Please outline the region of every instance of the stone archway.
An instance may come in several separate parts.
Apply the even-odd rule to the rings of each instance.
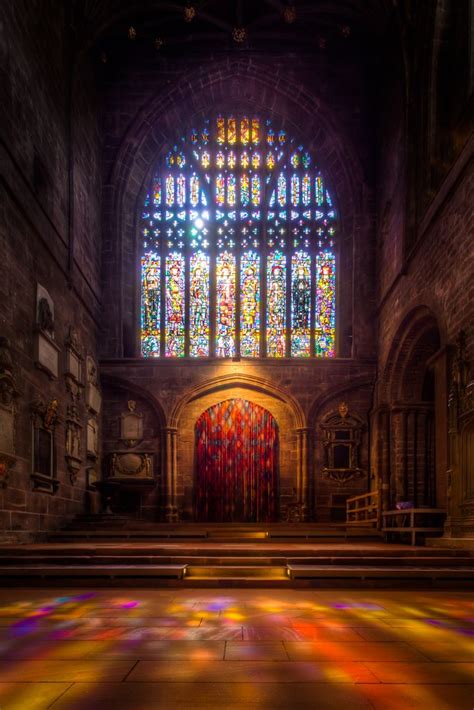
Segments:
[[[393,508],[398,501],[409,501],[418,507],[439,505],[445,481],[437,470],[435,444],[442,443],[442,432],[446,427],[440,420],[443,414],[439,396],[444,375],[438,362],[441,342],[440,330],[436,317],[427,307],[419,307],[407,315],[395,337],[385,366],[382,388],[387,399],[386,407],[378,414],[387,421],[381,423],[381,430],[385,431],[385,455],[382,470],[385,508]]]
[[[194,501],[195,519],[201,522],[272,522],[278,520],[279,498],[279,445],[278,426],[270,411],[248,400],[236,398],[226,400],[210,407],[201,414],[196,423],[196,445],[194,491]]]

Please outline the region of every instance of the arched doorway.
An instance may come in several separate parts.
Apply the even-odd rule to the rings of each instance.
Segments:
[[[269,411],[252,402],[242,399],[229,399],[211,407],[201,414],[196,424],[196,460],[194,490],[195,519],[202,522],[269,522],[277,520],[279,495],[278,464],[278,425]]]

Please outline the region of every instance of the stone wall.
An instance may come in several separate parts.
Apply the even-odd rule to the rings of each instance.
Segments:
[[[18,394],[15,400],[14,454],[16,458],[7,486],[0,494],[1,534],[24,541],[42,535],[83,510],[85,490],[85,405],[83,397],[78,403],[82,432],[82,462],[76,482],[72,486],[65,459],[66,410],[73,403],[65,381],[65,342],[71,326],[75,328],[83,358],[87,353],[95,357],[100,307],[100,150],[95,87],[90,67],[85,59],[70,72],[65,4],[45,3],[33,13],[31,3],[20,2],[2,4],[0,16],[3,34],[1,48],[2,86],[0,237],[0,335],[10,339]],[[46,404],[57,399],[59,420],[56,430],[56,477],[60,484],[54,495],[33,491],[31,402],[38,398]],[[54,303],[55,315],[54,339],[59,349],[59,378],[53,379],[35,366],[36,314],[36,293],[38,282],[48,291]]]
[[[102,362],[102,374],[106,381],[106,418],[114,423],[104,425],[104,448],[111,452],[117,445],[117,423],[121,412],[125,411],[128,398],[136,399],[145,415],[145,426],[157,452],[161,441],[160,470],[156,472],[157,483],[154,518],[164,518],[167,501],[167,466],[176,465],[172,473],[176,499],[174,503],[185,520],[192,517],[195,440],[195,424],[201,413],[209,407],[232,397],[242,397],[268,409],[278,422],[280,439],[281,506],[295,501],[294,489],[303,486],[310,519],[324,521],[330,519],[331,495],[356,494],[366,492],[368,483],[368,414],[370,410],[375,372],[373,363],[338,360],[313,362],[263,361],[210,361],[190,362],[120,360]],[[329,482],[323,475],[321,420],[344,400],[350,411],[358,415],[365,424],[361,448],[361,465],[365,475],[344,485]],[[175,464],[172,451],[166,449],[166,430],[176,431]],[[147,502],[148,513],[153,518],[152,503]],[[302,461],[303,440],[308,450]]]

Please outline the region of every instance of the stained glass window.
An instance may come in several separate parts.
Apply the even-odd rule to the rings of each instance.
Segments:
[[[140,267],[141,291],[141,353],[145,358],[216,357],[324,358],[336,356],[336,211],[327,185],[317,167],[317,160],[282,127],[254,116],[237,114],[208,119],[166,149],[162,165],[157,166],[145,200],[141,222],[142,253]]]
[[[216,311],[217,315],[216,338],[216,353],[217,357],[233,357],[235,352],[235,257],[231,253],[225,252],[217,256],[216,265]]]
[[[209,256],[201,252],[198,252],[191,255],[190,260],[190,325],[189,329],[190,351],[190,357],[204,357],[209,355]]]
[[[165,356],[172,357],[184,355],[185,335],[184,310],[185,288],[185,263],[183,254],[173,252],[166,257],[165,292],[165,320],[166,328],[165,332],[166,348]]]
[[[291,355],[295,357],[310,356],[311,325],[311,257],[307,252],[299,251],[292,256],[292,283],[291,306],[292,329],[291,334]]]
[[[260,257],[256,252],[250,251],[243,253],[241,257],[240,272],[241,315],[240,322],[240,354],[244,357],[258,357],[260,352]]]
[[[281,252],[277,251],[270,254],[267,261],[267,355],[271,357],[284,357],[286,353],[286,256]]]

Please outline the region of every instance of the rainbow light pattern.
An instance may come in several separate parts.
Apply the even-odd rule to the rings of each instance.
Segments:
[[[168,148],[161,168],[155,173],[144,203],[141,222],[142,249],[141,266],[141,353],[143,357],[261,357],[336,357],[336,212],[323,177],[319,172],[314,158],[283,129],[252,115],[242,116],[236,114],[205,121]]]

